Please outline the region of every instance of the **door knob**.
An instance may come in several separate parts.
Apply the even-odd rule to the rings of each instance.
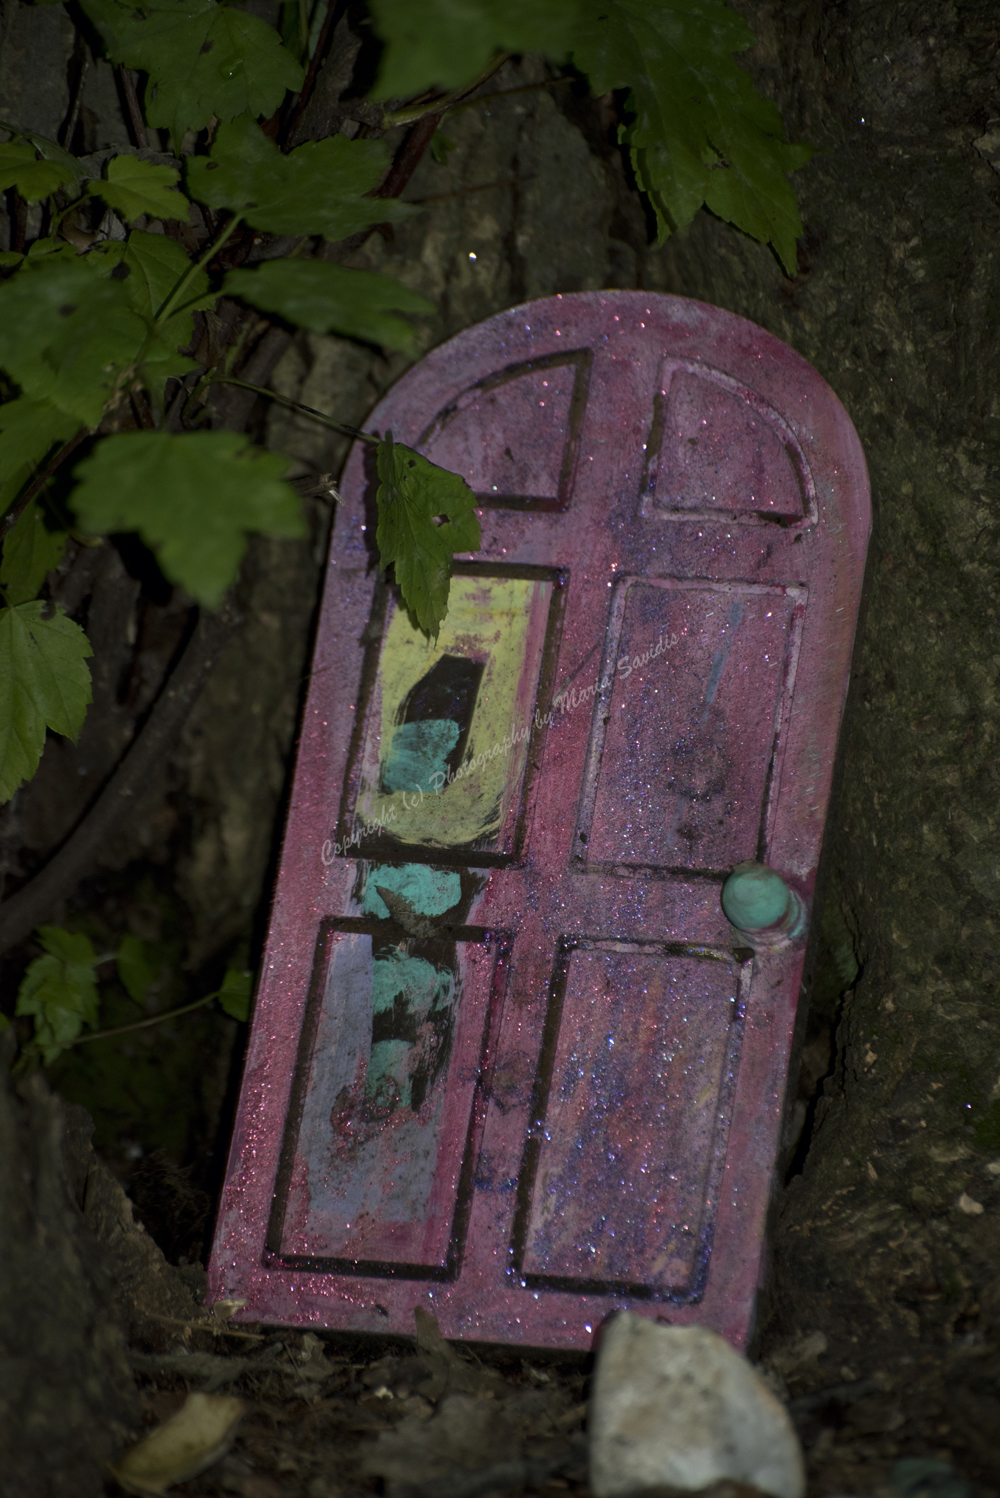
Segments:
[[[723,909],[730,922],[740,930],[765,941],[794,940],[805,932],[806,910],[804,902],[776,871],[754,860],[748,860],[736,865],[724,884],[721,898]]]

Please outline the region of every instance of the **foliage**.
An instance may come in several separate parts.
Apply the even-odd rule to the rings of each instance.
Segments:
[[[377,97],[410,96],[436,87],[454,89],[483,73],[497,52],[543,52],[562,62],[569,51],[580,18],[578,0],[479,0],[372,0],[372,9],[380,36],[387,42],[376,90]]]
[[[125,221],[131,221],[144,214],[168,220],[189,220],[189,202],[176,188],[180,173],[172,167],[150,163],[123,154],[108,161],[106,181],[89,181],[87,188],[89,194],[102,198],[107,205],[117,211]]]
[[[0,192],[14,187],[27,203],[33,204],[51,195],[66,183],[74,180],[74,174],[61,163],[39,158],[33,145],[27,140],[0,143]]]
[[[251,971],[234,968],[229,968],[226,973],[221,987],[216,995],[223,1010],[232,1018],[242,1023],[248,1021],[253,982],[253,975]]]
[[[629,87],[626,110],[633,118],[619,133],[629,148],[634,169],[656,212],[661,244],[672,231],[687,227],[702,204],[757,239],[773,244],[789,276],[795,273],[795,241],[803,230],[795,198],[786,174],[804,164],[812,154],[811,146],[785,144],[780,116],[774,104],[758,95],[747,72],[735,64],[732,54],[750,46],[755,39],[747,23],[718,0],[587,0],[574,46],[574,62],[586,72],[596,94]]]
[[[318,333],[337,333],[415,354],[416,345],[413,327],[394,313],[433,313],[434,307],[423,297],[387,277],[370,272],[348,270],[321,260],[266,263],[255,270],[235,270],[226,277],[225,290],[258,308],[275,313],[300,326]]]
[[[320,240],[339,241],[417,210],[379,192],[392,158],[386,140],[337,133],[290,148],[288,93],[302,87],[321,12],[286,3],[284,30],[216,0],[80,0],[111,61],[142,73],[147,127],[168,131],[179,160],[150,160],[142,149],[123,150],[99,167],[15,123],[0,122],[0,189],[15,194],[43,226],[34,242],[0,253],[0,361],[4,374],[0,410],[0,512],[12,512],[0,563],[0,800],[36,768],[47,728],[75,736],[90,696],[86,637],[74,622],[39,601],[44,577],[61,555],[74,516],[85,531],[136,530],[155,552],[164,573],[206,607],[216,607],[234,579],[251,530],[284,537],[303,534],[296,496],[284,479],[285,460],[232,433],[206,429],[205,386],[231,374],[226,350],[213,347],[211,313],[223,293],[301,327],[418,351],[409,317],[433,310],[415,291],[374,274],[329,263]],[[443,88],[461,95],[511,51],[538,50],[560,66],[570,57],[597,92],[629,91],[622,136],[665,234],[688,223],[701,202],[774,247],[790,269],[800,222],[786,174],[807,159],[808,148],[784,144],[778,115],[732,59],[753,40],[746,24],[719,0],[548,0],[372,0],[373,20],[384,45],[375,97],[410,97]],[[452,555],[480,545],[472,495],[462,481],[387,438],[379,447],[378,549],[419,627],[435,633],[446,610]],[[82,440],[67,506],[48,487]],[[445,110],[454,99],[421,99],[396,113],[402,120]],[[276,259],[256,249],[266,234],[296,238]],[[443,161],[453,143],[438,130],[431,146]]]
[[[85,1024],[92,1028],[97,1025],[98,995],[95,967],[103,959],[95,956],[90,938],[81,933],[74,933],[52,926],[39,927],[38,938],[46,954],[31,963],[19,989],[15,1013],[19,1016],[34,1016],[34,1045],[46,1066],[76,1041]]]
[[[244,113],[268,116],[281,104],[287,90],[296,90],[303,81],[302,69],[267,23],[243,11],[206,0],[145,0],[142,10],[118,0],[83,0],[83,8],[100,32],[112,60],[148,74],[145,102],[146,117],[150,125],[168,129],[177,148],[187,131],[199,131],[214,117],[227,122]]]
[[[123,433],[106,438],[74,471],[80,481],[73,493],[73,506],[85,530],[95,533],[136,529],[157,555],[165,573],[181,582],[198,602],[216,609],[242,558],[248,530],[262,530],[277,536],[301,536],[305,530],[296,493],[282,478],[287,464],[281,456],[252,447],[243,435],[225,432],[196,432],[180,434],[147,431]]]
[[[461,551],[475,551],[481,543],[480,525],[475,512],[475,496],[461,477],[438,467],[418,453],[394,442],[389,432],[378,447],[377,542],[383,570],[391,564],[406,603],[420,628],[435,635],[447,611],[452,554]]]
[[[34,774],[41,756],[47,727],[75,741],[91,698],[90,673],[84,661],[93,653],[84,631],[57,606],[53,616],[46,619],[46,605],[38,600],[5,607],[0,612],[0,800],[8,800],[21,782]]]
[[[389,165],[389,152],[383,141],[349,140],[340,135],[302,145],[285,156],[248,115],[219,127],[210,157],[191,157],[187,169],[187,184],[193,196],[214,208],[228,208],[241,215],[253,228],[280,235],[321,235],[337,241],[380,221],[403,218],[415,210],[397,202],[369,197]]]
[[[495,57],[509,51],[541,51],[561,63],[569,52],[596,95],[628,89],[626,111],[633,118],[620,129],[620,139],[629,147],[636,176],[655,209],[661,244],[671,233],[688,225],[702,204],[757,239],[773,244],[789,276],[795,270],[795,239],[803,232],[795,197],[785,174],[803,165],[813,153],[809,146],[785,144],[780,116],[774,104],[757,94],[749,74],[735,63],[732,55],[753,45],[754,36],[747,23],[720,0],[554,0],[542,7],[525,0],[433,0],[417,8],[408,0],[372,0],[376,23],[388,44],[377,91],[384,96],[459,85],[478,74]]]
[[[22,1054],[21,1066],[25,1068],[37,1060],[47,1066],[82,1040],[98,1040],[130,1030],[141,1029],[193,1011],[217,1000],[225,1013],[243,1024],[248,1018],[254,973],[238,967],[227,968],[220,988],[193,1002],[111,1030],[97,1032],[100,998],[96,969],[114,957],[119,981],[135,1004],[143,1005],[149,991],[161,976],[164,964],[155,947],[128,933],[122,939],[117,953],[95,954],[91,939],[86,934],[52,926],[40,926],[35,935],[46,954],[30,963],[18,991],[15,1016],[34,1018],[34,1035]],[[83,1035],[84,1026],[97,1033]]]
[[[22,513],[15,525],[5,538],[0,559],[0,584],[9,603],[15,605],[35,599],[49,571],[57,566],[64,552],[67,538],[66,532],[46,529],[43,515],[37,503],[32,502]]]

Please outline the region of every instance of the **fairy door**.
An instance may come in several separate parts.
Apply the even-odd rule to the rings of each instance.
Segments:
[[[635,291],[557,297],[503,313],[442,346],[400,380],[368,423],[466,478],[481,502],[482,551],[456,564],[448,615],[436,640],[417,633],[372,564],[373,483],[358,448],[344,475],[270,931],[211,1268],[212,1297],[244,1301],[243,1318],[409,1333],[416,1305],[433,1311],[447,1337],[584,1348],[607,1313],[625,1307],[672,1322],[701,1321],[742,1344],[751,1325],[808,924],[857,616],[869,522],[867,478],[857,435],[831,390],[807,363],[757,326],[700,303]],[[802,919],[754,937],[729,924],[719,898],[727,874],[748,859],[780,873]]]

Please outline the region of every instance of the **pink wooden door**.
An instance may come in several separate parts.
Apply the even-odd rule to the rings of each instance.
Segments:
[[[436,642],[419,635],[377,579],[367,538],[375,522],[370,468],[356,448],[345,472],[260,992],[211,1267],[212,1296],[246,1300],[243,1318],[408,1333],[417,1304],[435,1312],[447,1337],[584,1348],[607,1313],[625,1307],[673,1322],[702,1321],[741,1345],[751,1327],[806,933],[748,935],[729,925],[719,899],[727,873],[750,858],[779,872],[809,915],[860,598],[869,516],[866,470],[857,435],[829,387],[801,357],[751,323],[694,301],[629,291],[555,297],[501,314],[442,346],[400,380],[369,422],[467,478],[482,502],[483,550],[457,566],[448,617]]]

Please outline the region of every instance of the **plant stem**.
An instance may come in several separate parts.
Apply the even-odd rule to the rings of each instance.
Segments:
[[[220,251],[235,231],[241,221],[240,215],[233,214],[223,233],[206,248],[198,259],[192,262],[177,283],[155,315],[155,323],[160,324],[168,318],[179,298],[196,273]]]
[[[193,1011],[206,1005],[218,996],[220,989],[190,1004],[152,1016],[143,1020],[77,1037],[70,1045],[74,1045],[111,1037],[125,1033],[146,1028]]]
[[[503,90],[499,90],[474,98],[467,98],[447,107],[446,112],[455,113],[483,104],[487,104],[494,100],[531,91],[537,91],[552,86],[577,81],[574,74],[565,74],[556,77]]]
[[[510,56],[510,52],[504,52],[497,55],[473,81],[423,105],[386,114],[385,121],[387,128],[413,123],[427,115],[442,113],[454,107],[497,72]]]
[[[316,76],[325,58],[328,40],[335,26],[346,8],[346,0],[330,0],[317,43],[316,49],[309,63],[302,88],[297,98],[285,135],[284,149],[291,149],[294,145],[297,131],[312,93]]]
[[[5,514],[0,521],[0,543],[17,522],[23,512],[69,455],[89,433],[87,427],[81,427],[77,434],[62,446],[52,459]]]
[[[324,413],[284,396],[272,390],[229,376],[213,375],[207,377],[205,383],[231,385],[267,398],[284,407],[317,420],[344,436],[370,443],[376,443],[380,440],[374,435],[338,421]]]
[[[140,150],[148,148],[149,142],[145,123],[136,88],[136,75],[134,71],[123,66],[118,70],[135,144]]]

